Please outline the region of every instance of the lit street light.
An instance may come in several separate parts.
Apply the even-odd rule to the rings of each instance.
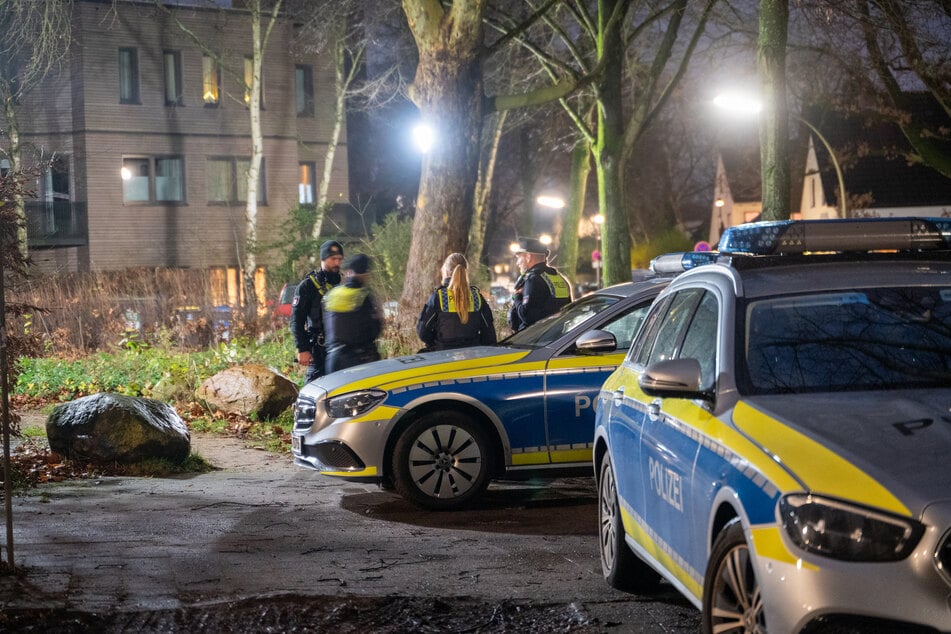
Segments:
[[[713,98],[713,104],[721,109],[744,115],[758,115],[762,108],[762,104],[753,96],[740,93],[723,93]],[[827,140],[813,124],[800,116],[792,114],[794,118],[809,128],[818,138],[828,152],[834,167],[838,181],[840,217],[847,218],[846,201],[846,191],[842,171],[836,156],[831,146]]]
[[[561,209],[565,207],[566,203],[562,198],[550,195],[541,195],[536,198],[536,202],[541,206],[556,209]]]
[[[433,128],[427,124],[423,123],[419,123],[412,129],[412,136],[413,142],[417,149],[423,154],[427,154],[432,148],[435,142],[435,132]]]

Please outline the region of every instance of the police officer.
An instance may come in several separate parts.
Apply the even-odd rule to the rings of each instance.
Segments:
[[[305,382],[309,382],[325,374],[326,351],[324,337],[322,306],[322,299],[330,289],[341,282],[340,268],[343,257],[343,249],[339,242],[330,239],[320,246],[321,267],[311,272],[298,284],[292,304],[290,326],[298,353],[298,363],[307,366]]]
[[[496,335],[491,310],[477,286],[470,286],[466,259],[462,253],[451,253],[442,265],[443,284],[434,291],[423,308],[417,324],[417,333],[426,346],[426,350],[442,350],[477,345],[492,345],[496,343]]]
[[[374,300],[367,285],[370,273],[370,260],[365,254],[355,254],[344,263],[346,282],[330,290],[324,298],[324,327],[327,349],[327,372],[334,372],[353,366],[381,359],[375,341],[382,329],[382,322]]]
[[[518,239],[518,248],[515,253],[517,265],[521,274],[516,282],[512,305],[507,316],[509,325],[515,333],[547,316],[555,313],[572,300],[570,282],[555,269],[547,264],[549,251],[537,238],[522,238]]]

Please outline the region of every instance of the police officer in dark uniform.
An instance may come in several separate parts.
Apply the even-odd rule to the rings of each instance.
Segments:
[[[477,345],[492,345],[496,343],[496,334],[491,310],[477,286],[470,286],[466,259],[462,253],[451,253],[442,265],[443,284],[434,291],[423,308],[417,324],[417,333],[426,346],[425,350],[442,350]]]
[[[325,374],[326,349],[324,339],[322,301],[327,292],[341,282],[340,268],[343,257],[343,249],[339,242],[330,240],[323,243],[320,248],[321,267],[309,273],[298,285],[292,304],[290,326],[298,353],[298,363],[307,366],[305,382],[309,382]]]
[[[516,282],[512,305],[508,315],[508,322],[513,331],[517,332],[545,317],[557,312],[572,300],[570,282],[548,263],[549,250],[536,238],[518,238],[518,248],[515,252],[517,264],[521,275]]]
[[[327,373],[381,359],[375,342],[382,329],[382,319],[367,285],[370,273],[370,260],[365,254],[355,254],[344,263],[346,282],[330,290],[324,298],[324,327],[327,349]]]

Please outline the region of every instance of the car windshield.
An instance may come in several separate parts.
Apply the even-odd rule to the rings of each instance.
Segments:
[[[503,345],[519,347],[539,348],[548,345],[569,331],[589,321],[595,316],[616,303],[620,299],[616,296],[604,295],[590,295],[566,306],[559,312],[543,319],[514,334],[502,342]]]
[[[910,287],[906,288],[875,288],[769,298],[750,302],[745,309],[745,355],[738,355],[741,366],[745,360],[746,373],[738,372],[742,391],[761,394],[935,387],[951,385],[951,288]]]

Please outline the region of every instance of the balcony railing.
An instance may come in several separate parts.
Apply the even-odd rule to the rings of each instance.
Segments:
[[[28,243],[28,248],[43,248],[77,246],[85,246],[88,242],[87,203],[61,200],[53,201],[26,201],[25,206]]]

